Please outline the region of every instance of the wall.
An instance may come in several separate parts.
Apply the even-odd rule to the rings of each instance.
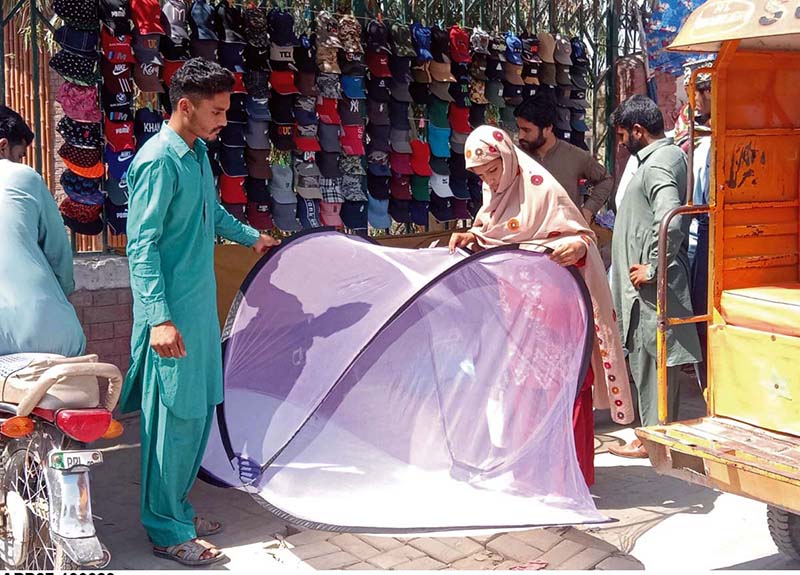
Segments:
[[[96,353],[101,361],[115,364],[123,373],[128,369],[130,354],[130,342],[132,323],[132,296],[129,283],[127,260],[123,257],[115,256],[77,256],[75,260],[75,270],[76,290],[69,299],[74,306],[87,338],[87,353]]]

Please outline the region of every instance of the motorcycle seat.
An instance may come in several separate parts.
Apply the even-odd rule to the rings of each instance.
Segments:
[[[18,415],[27,415],[35,407],[51,410],[71,408],[104,407],[113,411],[119,396],[122,379],[118,369],[110,364],[99,363],[97,355],[89,355],[78,357],[66,357],[54,354],[34,353],[26,353],[0,356],[0,401],[16,405]]]

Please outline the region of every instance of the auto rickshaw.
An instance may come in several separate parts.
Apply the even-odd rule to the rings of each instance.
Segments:
[[[718,53],[713,66],[695,71],[712,74],[712,147],[710,200],[708,206],[681,206],[668,215],[661,226],[658,286],[659,425],[636,430],[657,472],[767,503],[769,531],[779,550],[800,560],[800,142],[800,6],[797,2],[757,0],[710,0],[692,13],[671,46],[671,50]],[[671,218],[706,212],[710,215],[708,314],[691,318],[670,318],[666,303],[666,227]],[[703,321],[708,325],[707,417],[667,424],[666,330],[673,325]],[[688,197],[692,197],[691,176]]]

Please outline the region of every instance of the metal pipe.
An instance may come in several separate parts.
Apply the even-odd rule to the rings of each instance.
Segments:
[[[30,0],[31,38],[32,68],[33,89],[34,99],[33,103],[34,111],[34,124],[40,135],[34,148],[35,154],[35,168],[37,172],[41,174],[42,170],[42,152],[41,129],[41,111],[39,94],[40,94],[39,44],[38,33],[38,17],[39,13],[36,4],[36,0]]]
[[[2,0],[0,0],[0,104],[7,105],[6,98],[5,66],[5,29],[6,23],[4,17],[4,9]]]
[[[669,225],[676,216],[695,214],[708,213],[711,209],[706,205],[693,206],[685,205],[674,208],[663,219],[660,224],[658,240],[657,281],[657,331],[656,335],[658,368],[657,372],[658,416],[659,424],[666,424],[668,417],[668,395],[666,333],[671,323],[667,313],[667,241]],[[688,323],[697,323],[685,321],[673,324]]]

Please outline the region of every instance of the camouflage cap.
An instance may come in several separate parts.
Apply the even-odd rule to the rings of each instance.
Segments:
[[[342,178],[342,191],[346,201],[367,201],[368,199],[364,187],[364,178],[359,175],[353,175],[345,173]]]
[[[335,16],[329,12],[325,11],[320,11],[317,16],[317,46],[329,48],[343,48],[339,35],[339,23]]]
[[[344,15],[339,22],[339,38],[343,46],[345,51],[352,53],[363,53],[363,48],[361,42],[362,27],[354,15]]]
[[[470,84],[469,89],[469,100],[477,104],[487,104],[488,101],[485,95],[485,91],[486,85],[484,81],[473,79]]]
[[[395,22],[391,24],[390,35],[390,39],[394,52],[394,56],[407,57],[416,57],[416,52],[413,46],[410,28],[405,24],[399,22]]]
[[[320,91],[320,95],[324,98],[341,99],[342,95],[339,75],[331,73],[321,73],[317,79],[317,85]]]
[[[294,103],[294,107],[309,112],[315,112],[316,108],[316,98],[312,96],[306,97],[301,96],[296,98]]]
[[[355,156],[343,154],[339,156],[339,165],[341,170],[344,174],[348,174],[356,176],[366,175],[366,172],[362,163],[362,156]]]
[[[318,47],[316,58],[318,67],[321,72],[331,74],[341,74],[341,69],[338,62],[338,50],[334,48]]]

